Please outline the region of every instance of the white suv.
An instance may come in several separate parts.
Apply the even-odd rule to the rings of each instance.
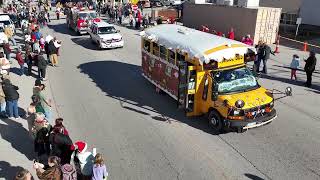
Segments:
[[[108,49],[112,48],[116,48],[123,47],[124,45],[124,41],[121,34],[120,34],[118,30],[116,30],[114,26],[103,21],[99,21],[101,22],[94,22],[91,26],[89,32],[88,32],[92,41],[97,44],[98,44],[99,49],[103,49],[108,48]]]

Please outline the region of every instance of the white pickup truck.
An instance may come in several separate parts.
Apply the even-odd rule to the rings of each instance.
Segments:
[[[91,26],[89,32],[88,32],[92,41],[98,45],[99,49],[105,49],[118,48],[122,48],[124,45],[124,41],[121,34],[120,34],[118,30],[116,30],[114,26],[103,21],[99,21],[101,22],[94,22]]]

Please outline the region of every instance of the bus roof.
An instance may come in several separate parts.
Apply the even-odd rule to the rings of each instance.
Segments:
[[[255,48],[242,43],[238,41],[232,40],[226,38],[203,32],[193,29],[178,25],[172,24],[163,24],[147,29],[143,32],[141,32],[141,36],[142,36],[156,42],[161,45],[165,46],[170,49],[178,49],[183,52],[187,52],[190,58],[194,57],[199,58],[201,64],[208,63],[212,60],[219,62],[223,61],[223,59],[227,59],[234,58],[236,54],[243,55],[250,51],[256,52]]]

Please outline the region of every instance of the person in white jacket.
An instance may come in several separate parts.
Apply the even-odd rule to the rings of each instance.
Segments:
[[[83,176],[82,179],[87,180],[91,179],[93,166],[94,162],[94,154],[91,152],[87,151],[87,143],[86,143],[82,141],[77,141],[73,146],[72,148],[74,151],[71,156],[71,162],[75,162],[75,166],[80,166],[81,175]]]
[[[294,56],[293,54],[293,58],[292,61],[290,65],[291,73],[291,79],[292,81],[294,76],[295,80],[297,80],[296,72],[298,68],[300,65],[300,60],[299,56],[295,54]]]

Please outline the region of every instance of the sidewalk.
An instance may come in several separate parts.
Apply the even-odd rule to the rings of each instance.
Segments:
[[[32,174],[35,179],[37,179],[33,167],[33,159],[36,157],[33,148],[33,141],[29,133],[28,129],[30,125],[28,125],[28,121],[26,119],[26,110],[30,103],[31,102],[32,90],[36,78],[29,76],[19,76],[19,66],[15,59],[12,59],[13,63],[11,66],[11,71],[10,76],[11,82],[19,87],[18,91],[20,95],[19,102],[18,101],[19,109],[19,113],[21,117],[19,120],[1,119],[0,122],[0,137],[1,135],[0,144],[0,179],[13,179],[17,171],[22,168],[28,169]],[[53,100],[50,85],[48,80],[43,82],[46,86],[46,96]],[[20,37],[15,37],[19,46],[23,41],[20,31],[16,31]],[[57,117],[56,116],[55,104],[52,109],[53,113],[53,118]],[[37,76],[37,69],[35,66],[33,69],[33,74]],[[41,33],[46,34],[46,29],[40,29]]]

